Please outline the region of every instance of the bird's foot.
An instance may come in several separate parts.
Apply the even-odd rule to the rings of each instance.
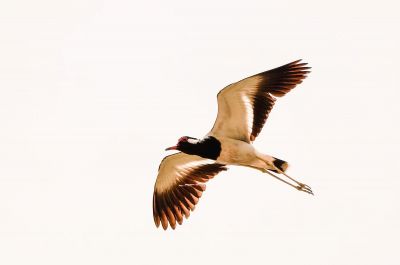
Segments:
[[[311,189],[312,188],[307,185],[302,183],[298,183],[298,185],[296,187],[297,190],[305,192],[309,194],[314,195],[314,194]]]

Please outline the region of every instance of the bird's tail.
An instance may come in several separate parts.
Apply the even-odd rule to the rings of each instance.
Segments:
[[[277,158],[273,157],[274,160],[272,162],[276,168],[278,168],[281,172],[285,172],[287,169],[289,165],[288,162],[285,161]],[[271,169],[271,171],[278,173],[281,173],[277,171],[278,170]]]
[[[268,164],[267,168],[263,168],[277,173],[285,172],[287,169],[289,165],[288,162],[285,161],[274,157],[269,155],[264,154],[257,152],[256,154],[258,158],[262,160],[267,166]]]

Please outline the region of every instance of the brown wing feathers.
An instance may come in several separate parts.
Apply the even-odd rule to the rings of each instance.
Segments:
[[[170,187],[168,190],[158,191],[155,187],[153,198],[153,213],[154,221],[157,227],[161,224],[165,231],[168,227],[168,223],[174,230],[177,224],[182,224],[184,215],[187,219],[194,208],[205,189],[205,182],[212,178],[220,172],[228,169],[223,165],[215,163],[211,164],[202,165],[187,171],[184,177],[177,181],[174,186]]]
[[[268,92],[258,91],[255,95],[250,98],[252,100],[253,104],[253,120],[252,131],[250,136],[250,140],[254,142],[255,139],[261,131],[262,128],[266,121],[269,114],[273,107],[275,102],[275,98],[271,96]]]
[[[168,227],[168,223],[174,230],[177,224],[182,224],[184,215],[187,219],[194,208],[206,187],[204,183],[222,171],[227,170],[226,166],[217,163],[211,164],[205,164],[191,168],[187,162],[198,161],[198,159],[190,159],[179,153],[166,157],[160,165],[159,172],[161,172],[159,185],[156,184],[153,197],[153,211],[154,221],[157,227],[161,224],[165,231]],[[275,102],[275,97],[282,97],[303,80],[309,72],[305,62],[301,64],[299,60],[274,69],[249,77],[227,87],[220,91],[218,98],[219,102],[223,102],[221,110],[224,111],[225,106],[229,110],[226,104],[231,104],[236,107],[237,101],[232,102],[232,95],[237,92],[244,92],[250,101],[253,108],[253,119],[250,138],[251,142],[257,137],[265,123],[268,116]],[[232,126],[223,126],[220,124],[219,129],[224,130],[225,127],[231,129]],[[219,113],[217,117],[216,123],[221,122],[218,117],[226,117]],[[250,87],[234,86],[240,83],[245,86],[248,85]],[[225,99],[223,92],[230,94]],[[248,132],[246,132],[245,140],[248,141]],[[234,123],[233,127],[238,125]],[[233,137],[242,137],[236,135]],[[178,164],[178,168],[174,167]],[[168,176],[168,172],[172,174]]]
[[[312,67],[306,67],[307,63],[300,63],[301,59],[271,70],[257,74],[252,77],[260,77],[262,78],[258,85],[258,90],[251,98],[253,105],[253,121],[252,132],[250,138],[252,141],[257,137],[265,123],[266,120],[274,104],[275,100],[273,96],[278,97],[284,96],[287,93],[303,80],[310,71],[306,71]]]

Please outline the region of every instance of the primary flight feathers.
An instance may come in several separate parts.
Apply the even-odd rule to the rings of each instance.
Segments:
[[[218,113],[217,118],[211,132],[241,140],[248,142],[254,141],[260,132],[275,102],[275,97],[282,97],[303,80],[309,72],[310,67],[306,67],[307,63],[302,63],[298,60],[274,69],[257,74],[227,86],[218,93]]]
[[[261,131],[277,97],[283,96],[303,80],[309,72],[310,67],[298,60],[274,69],[257,74],[227,86],[218,93],[218,112],[216,120],[211,130],[204,139],[200,140],[191,137],[181,138],[176,146],[168,148],[168,150],[174,149],[182,151],[164,158],[160,165],[153,196],[153,211],[154,221],[157,227],[161,224],[165,230],[169,224],[174,230],[176,223],[181,224],[185,215],[186,219],[194,208],[206,187],[204,183],[222,171],[227,170],[226,165],[233,164],[242,165],[270,171],[278,172],[287,176],[284,172],[287,166],[285,161],[279,160],[282,166],[278,166],[277,159],[270,156],[260,154],[249,147]],[[252,149],[250,154],[254,156],[251,161],[244,158],[248,149]],[[305,185],[293,180],[298,184],[297,189],[310,193],[304,190]],[[239,158],[229,158],[229,154],[234,152]],[[241,145],[244,141],[245,144],[238,149],[232,143]],[[260,161],[264,161],[266,166],[260,166]]]
[[[159,173],[156,182],[153,197],[153,215],[156,226],[159,227],[160,221],[165,230],[168,226],[168,221],[172,228],[175,228],[177,221],[180,225],[183,220],[182,216],[189,217],[190,213],[194,208],[206,187],[204,183],[222,171],[227,170],[225,166],[214,162],[214,160],[206,159],[193,155],[188,155],[184,153],[178,153],[165,157],[162,161],[159,169]]]

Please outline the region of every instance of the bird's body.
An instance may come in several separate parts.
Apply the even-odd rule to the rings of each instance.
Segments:
[[[183,220],[183,216],[187,217],[194,208],[205,189],[205,182],[212,178],[220,172],[227,170],[227,165],[245,166],[257,169],[270,175],[302,191],[312,194],[310,187],[292,178],[285,173],[288,166],[287,162],[256,150],[252,144],[260,132],[275,102],[276,98],[285,95],[305,78],[309,68],[299,60],[277,68],[249,77],[227,86],[218,93],[218,114],[212,130],[203,138],[199,139],[185,136],[180,138],[176,146],[171,147],[166,150],[178,150],[182,152],[165,157],[160,165],[153,196],[153,211],[154,221],[157,226],[161,224],[165,230],[169,225],[174,229],[177,221],[180,225]],[[296,184],[293,184],[272,173],[274,172],[286,177]]]
[[[215,162],[228,165],[254,166],[255,167],[257,163],[258,159],[256,155],[256,151],[254,147],[250,144],[243,141],[230,138],[226,137],[216,137],[221,143],[221,152],[219,156]]]
[[[198,152],[197,154],[203,158],[214,159],[218,163],[226,165],[246,166],[262,170],[274,169],[273,164],[274,158],[270,156],[257,151],[253,145],[243,141],[234,139],[226,137],[211,136],[210,135],[199,141],[193,146],[200,145],[202,149],[207,150],[221,150],[216,158],[215,156],[215,152],[211,155],[206,152]],[[214,139],[211,142],[210,139]]]

